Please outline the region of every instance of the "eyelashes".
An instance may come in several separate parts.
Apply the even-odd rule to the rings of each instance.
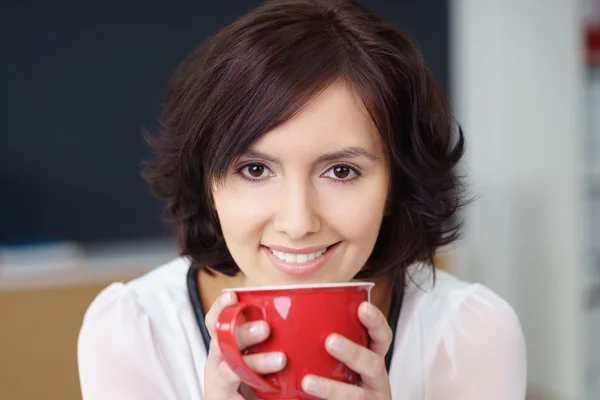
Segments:
[[[347,184],[355,182],[363,176],[358,168],[347,164],[341,163],[329,167],[320,177],[325,178],[336,184]],[[266,164],[258,162],[251,162],[243,165],[235,171],[245,180],[250,183],[259,183],[264,181],[275,175]]]

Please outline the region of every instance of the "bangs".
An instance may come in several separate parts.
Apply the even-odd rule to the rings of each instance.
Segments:
[[[263,135],[289,120],[330,85],[340,78],[346,78],[346,58],[339,40],[327,26],[326,21],[322,21],[323,26],[300,30],[293,23],[285,28],[265,26],[243,36],[241,40],[232,45],[231,52],[237,56],[230,58],[222,54],[224,73],[214,83],[214,92],[208,97],[215,100],[204,103],[202,113],[207,113],[207,117],[216,114],[221,116],[212,126],[208,124],[202,127],[207,140],[196,148],[196,155],[202,154],[206,182],[219,182],[225,177],[232,163]],[[269,40],[275,35],[286,38],[286,40]],[[242,25],[240,34],[245,30]]]

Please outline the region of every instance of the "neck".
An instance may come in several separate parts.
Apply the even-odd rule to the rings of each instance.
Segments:
[[[393,294],[393,285],[390,278],[383,277],[367,280],[376,284],[371,291],[371,303],[380,309],[381,311],[387,318],[390,311]]]

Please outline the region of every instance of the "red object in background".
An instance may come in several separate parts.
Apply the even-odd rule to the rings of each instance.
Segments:
[[[600,0],[594,0],[590,8],[593,15],[587,20],[585,36],[586,48],[588,63],[591,65],[600,66]]]
[[[600,66],[600,23],[598,23],[594,26],[588,27],[586,31],[586,40],[587,56],[589,64]]]

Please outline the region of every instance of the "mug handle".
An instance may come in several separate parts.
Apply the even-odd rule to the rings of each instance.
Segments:
[[[266,393],[271,393],[276,392],[280,389],[269,382],[250,368],[245,362],[242,354],[237,343],[236,332],[238,317],[244,312],[250,309],[254,309],[259,310],[265,319],[265,309],[259,305],[248,303],[238,303],[233,305],[225,307],[220,314],[216,326],[216,333],[219,345],[223,358],[234,372],[239,376],[242,381],[251,387]]]

